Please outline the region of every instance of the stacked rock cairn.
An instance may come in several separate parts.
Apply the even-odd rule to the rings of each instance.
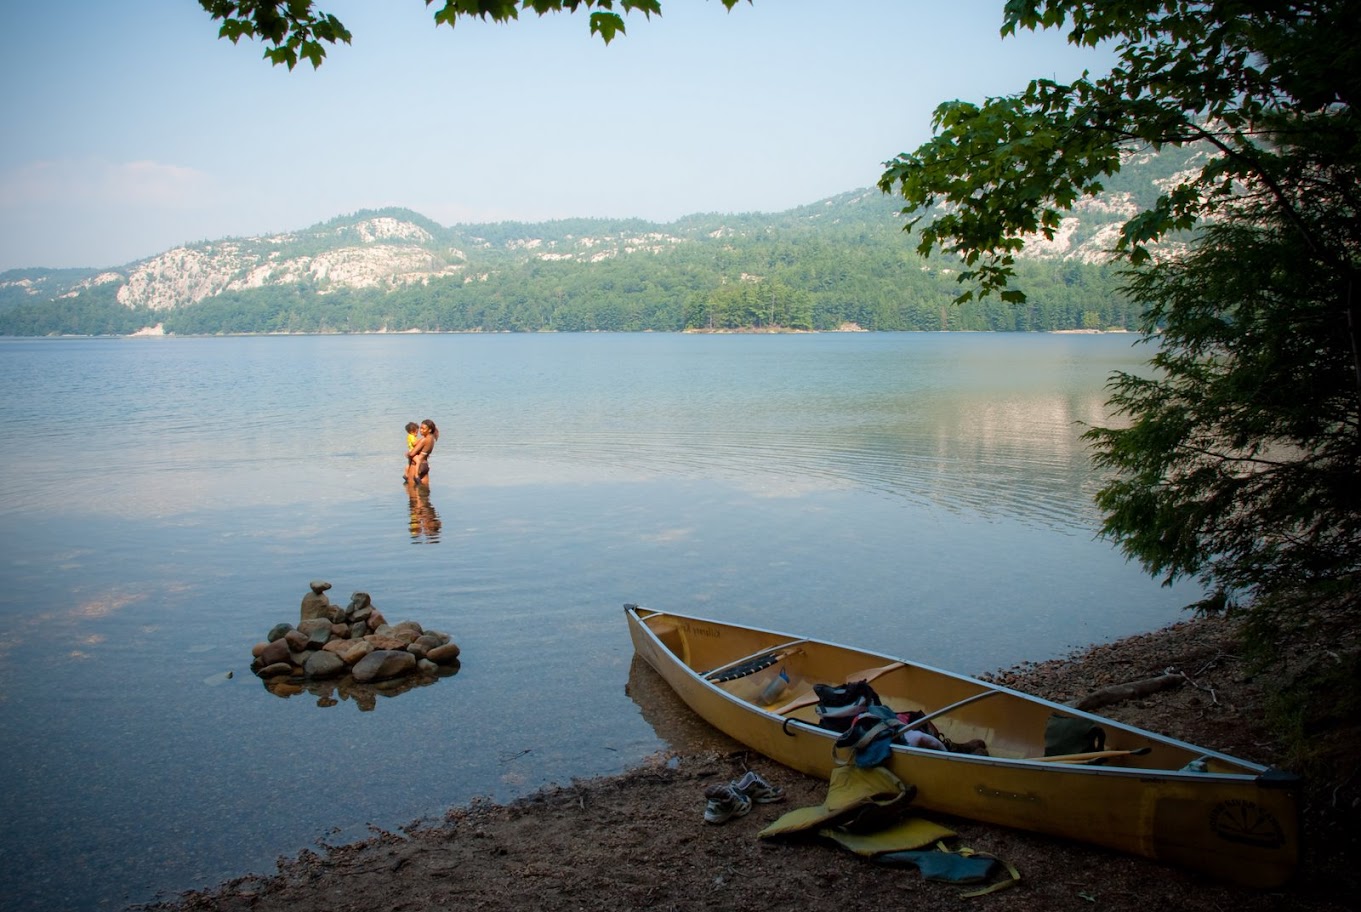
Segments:
[[[334,678],[349,674],[359,683],[397,678],[417,673],[433,675],[458,664],[460,649],[446,633],[424,629],[418,622],[409,620],[390,625],[365,592],[354,592],[347,607],[332,604],[325,593],[332,584],[316,579],[309,584],[311,590],[302,599],[299,624],[280,623],[269,631],[266,641],[253,646],[252,670],[261,678],[298,677],[315,679]]]

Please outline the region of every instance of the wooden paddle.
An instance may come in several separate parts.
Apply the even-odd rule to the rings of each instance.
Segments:
[[[1088,763],[1098,760],[1130,756],[1141,756],[1150,753],[1151,748],[1146,746],[1138,748],[1125,750],[1109,750],[1063,755],[1027,758],[1039,762],[1080,763]]]
[[[905,667],[905,662],[895,662],[884,666],[854,672],[846,676],[845,683],[849,684],[856,681],[871,681],[891,671]],[[773,711],[776,715],[785,715],[800,708],[818,703],[819,699],[815,691],[800,697]]]

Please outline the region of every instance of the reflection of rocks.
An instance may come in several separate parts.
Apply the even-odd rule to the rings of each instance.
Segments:
[[[335,706],[344,701],[353,701],[362,712],[375,710],[378,697],[393,697],[418,687],[428,686],[440,679],[457,673],[459,667],[456,661],[453,665],[441,666],[432,674],[416,674],[364,684],[357,683],[352,675],[329,679],[315,679],[280,676],[265,679],[264,686],[271,693],[282,698],[287,698],[309,694],[317,698],[317,705],[323,707]]]
[[[297,627],[284,623],[273,626],[264,642],[254,645],[252,670],[266,681],[267,690],[284,697],[307,691],[319,696],[319,705],[335,705],[331,693],[338,689],[342,699],[355,699],[364,710],[373,708],[375,694],[394,695],[393,681],[411,681],[396,693],[456,672],[460,650],[448,634],[423,628],[418,622],[410,620],[390,625],[365,592],[355,592],[347,606],[332,605],[325,594],[332,584],[322,581],[311,581],[309,593],[303,597]],[[342,678],[338,684],[316,688],[317,682]]]
[[[316,697],[318,707],[336,706],[343,701],[354,702],[360,711],[374,711],[379,697],[393,697],[413,689],[433,684],[440,679],[457,673],[460,665],[456,662],[447,666],[441,666],[432,674],[416,674],[364,684],[357,683],[352,675],[329,679],[314,679],[280,676],[264,679],[264,687],[271,693],[284,699],[307,694]]]

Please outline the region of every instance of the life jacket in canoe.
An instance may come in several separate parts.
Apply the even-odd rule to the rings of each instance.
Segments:
[[[855,717],[850,726],[836,742],[837,749],[850,749],[854,764],[861,767],[877,766],[889,758],[891,745],[895,743],[932,750],[949,751],[949,745],[930,722],[919,723],[915,728],[908,728],[907,713],[897,714],[889,707],[878,705]],[[924,715],[916,713],[918,720]]]
[[[839,732],[846,732],[856,718],[873,707],[882,705],[882,700],[868,683],[862,680],[842,685],[814,684],[813,688],[819,700],[816,710],[820,727]]]
[[[874,689],[864,680],[841,685],[814,684],[814,690],[820,700],[816,708],[820,726],[838,732],[846,732],[859,717],[866,714],[871,714],[880,721],[895,721],[910,725],[926,715],[921,711],[911,711],[895,713],[883,705],[882,700]],[[942,742],[944,738],[934,724],[929,721],[912,727]]]

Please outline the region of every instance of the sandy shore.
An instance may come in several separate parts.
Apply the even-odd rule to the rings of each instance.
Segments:
[[[987,896],[964,900],[962,887],[925,881],[915,869],[883,867],[825,844],[770,843],[755,838],[760,829],[790,808],[821,803],[827,785],[778,766],[714,732],[690,713],[652,671],[636,662],[629,687],[660,735],[674,748],[625,775],[573,783],[505,805],[477,804],[450,812],[441,823],[375,834],[359,844],[320,847],[280,861],[277,872],[253,874],[144,909],[318,912],[450,909],[466,910],[671,909],[683,910],[876,909],[956,910],[971,907],[1033,912],[1069,909],[1141,912],[1164,909],[1247,912],[1288,909],[1321,912],[1354,908],[1358,890],[1357,781],[1314,786],[1305,795],[1305,853],[1300,875],[1287,889],[1265,892],[1219,884],[1194,874],[1083,845],[932,815],[959,834],[954,843],[992,854],[1014,866],[1021,880]],[[1107,685],[1158,675],[1171,666],[1187,674],[1194,684],[1110,708],[1103,714],[1263,763],[1283,765],[1281,750],[1262,723],[1263,689],[1271,685],[1250,675],[1240,657],[1232,624],[1212,620],[1191,622],[1092,649],[1070,659],[1008,669],[992,676],[1010,686],[1065,702]],[[787,790],[787,798],[718,827],[702,822],[704,788],[736,777],[750,767]]]

